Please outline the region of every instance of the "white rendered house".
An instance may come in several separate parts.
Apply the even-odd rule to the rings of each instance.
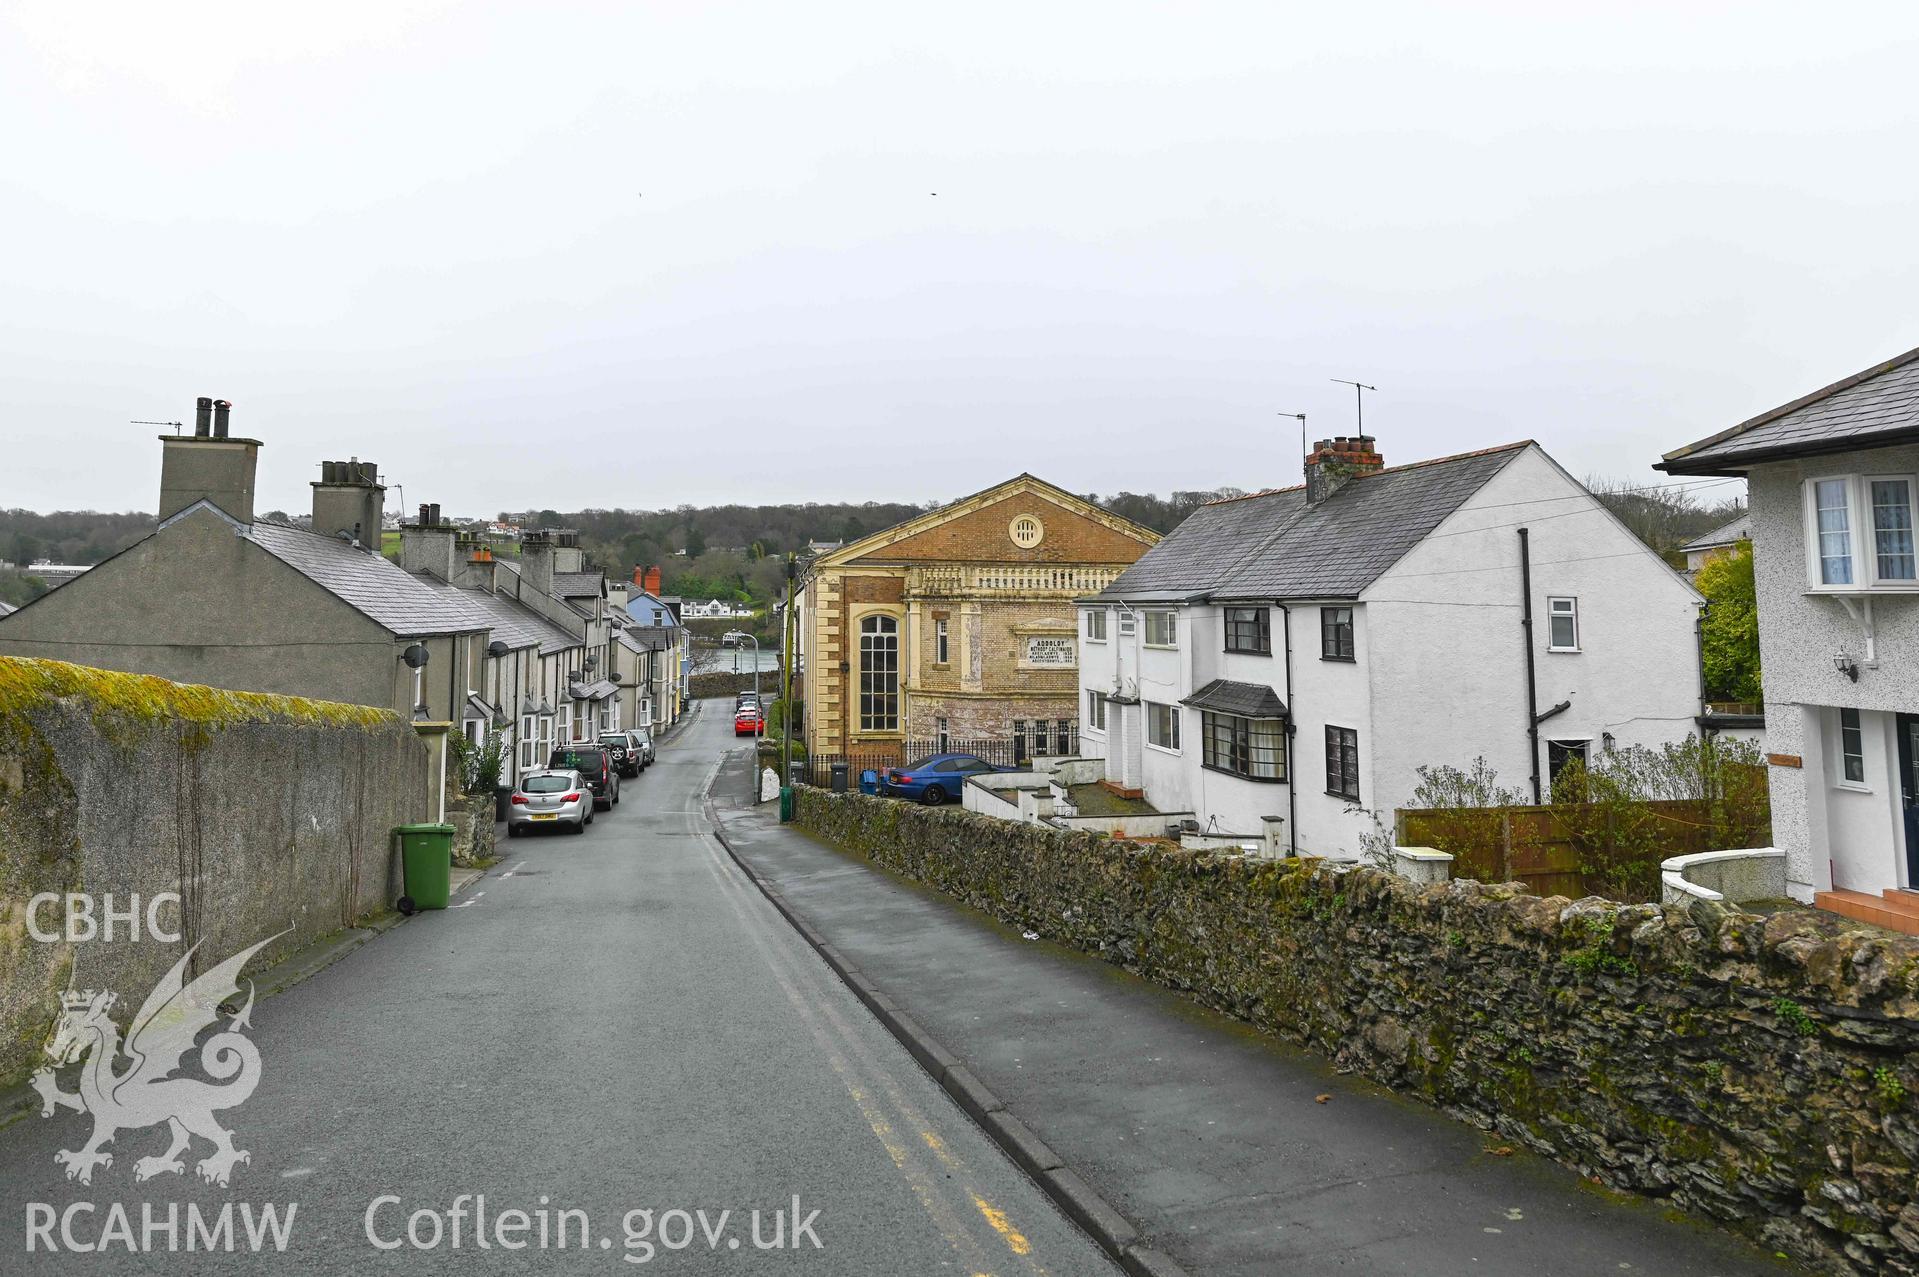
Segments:
[[[1387,468],[1368,437],[1322,441],[1308,458],[1306,485],[1209,504],[1197,511],[1102,593],[1081,601],[1081,753],[1104,758],[1107,782],[1142,793],[1159,811],[1194,810],[1204,833],[1273,841],[1291,851],[1352,859],[1375,814],[1390,830],[1393,810],[1410,802],[1420,765],[1468,766],[1483,755],[1507,785],[1545,794],[1556,765],[1618,745],[1666,743],[1689,735],[1701,708],[1697,629],[1701,597],[1533,442]]]
[[[1667,456],[1659,468],[1679,475],[1739,475],[1749,480],[1774,840],[1787,854],[1789,888],[1795,896],[1882,925],[1919,934],[1919,642],[1919,350],[1913,350]]]

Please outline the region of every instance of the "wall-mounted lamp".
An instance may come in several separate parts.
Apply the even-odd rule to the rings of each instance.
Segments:
[[[1853,657],[1843,649],[1836,652],[1833,657],[1833,664],[1836,671],[1856,683],[1859,675],[1858,666]]]
[[[1607,731],[1602,733],[1602,744],[1603,750],[1607,753],[1611,753],[1615,750],[1616,739],[1613,733]]]

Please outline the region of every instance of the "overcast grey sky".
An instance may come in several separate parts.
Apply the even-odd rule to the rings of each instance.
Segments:
[[[232,398],[237,432],[263,438],[261,506],[301,510],[318,461],[356,453],[447,510],[955,496],[1026,469],[1080,492],[1279,485],[1298,479],[1297,426],[1275,412],[1307,411],[1315,434],[1351,430],[1350,376],[1378,384],[1366,417],[1390,463],[1532,436],[1573,469],[1646,478],[1659,453],[1918,343],[1918,7],[1786,4],[1461,4],[813,3],[98,5],[59,0],[0,9],[0,506],[152,508],[159,446],[128,418],[190,419],[195,394]]]

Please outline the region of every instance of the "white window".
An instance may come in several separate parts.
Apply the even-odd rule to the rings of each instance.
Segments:
[[[1806,486],[1806,533],[1809,582],[1815,588],[1834,589],[1919,586],[1919,546],[1915,546],[1915,530],[1919,525],[1919,482],[1911,475],[1839,475],[1811,479]]]
[[[947,664],[949,659],[949,643],[948,620],[943,617],[935,621],[935,647],[934,662],[940,664]]]
[[[1107,613],[1105,609],[1086,611],[1085,618],[1085,633],[1088,642],[1105,642],[1107,638]]]
[[[1180,710],[1178,706],[1153,702],[1144,702],[1148,744],[1175,752],[1180,751]]]
[[[1911,582],[1919,578],[1915,557],[1914,483],[1910,478],[1873,476],[1868,482],[1873,547],[1872,551],[1875,580]]]
[[[1549,650],[1557,652],[1575,652],[1579,650],[1577,600],[1570,597],[1552,597],[1548,599]]]
[[[541,761],[536,755],[537,745],[535,717],[531,715],[521,716],[519,731],[519,765],[522,770],[536,768]]]
[[[864,732],[889,732],[899,730],[899,644],[897,619],[887,615],[869,615],[860,622],[859,679],[860,730]]]
[[[1089,730],[1104,731],[1106,727],[1108,698],[1104,693],[1090,689],[1087,693],[1087,707],[1086,724]]]
[[[1815,480],[1811,486],[1816,538],[1815,550],[1818,566],[1817,582],[1826,586],[1853,584],[1854,572],[1849,481],[1843,478]]]
[[[1130,609],[1122,608],[1119,613],[1118,631],[1121,636],[1132,636],[1135,632],[1136,626],[1135,615]]]
[[[1842,767],[1840,783],[1845,786],[1865,788],[1865,767],[1862,724],[1859,709],[1844,708],[1839,711],[1839,729],[1840,755]]]
[[[1144,612],[1145,626],[1144,642],[1149,647],[1177,648],[1177,612],[1157,610]]]

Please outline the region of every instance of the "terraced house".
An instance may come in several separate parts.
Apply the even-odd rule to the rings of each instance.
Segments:
[[[1168,812],[1194,811],[1203,834],[1351,859],[1376,818],[1390,831],[1393,810],[1411,800],[1420,766],[1490,762],[1505,783],[1545,796],[1557,766],[1623,744],[1659,744],[1686,736],[1701,708],[1696,623],[1702,598],[1531,441],[1387,468],[1370,437],[1320,441],[1307,459],[1305,485],[1204,505],[1140,561],[1080,604],[1081,755],[1103,758],[1106,783]]]
[[[1007,756],[1072,752],[1079,728],[1075,599],[1105,586],[1157,542],[1157,534],[1030,475],[1024,475],[820,555],[807,565],[800,595],[807,744],[814,754],[847,754],[880,763],[903,755],[992,746]]]

